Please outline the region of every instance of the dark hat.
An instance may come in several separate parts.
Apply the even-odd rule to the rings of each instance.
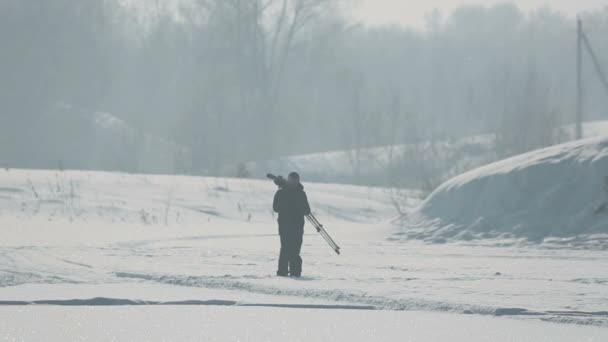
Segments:
[[[290,174],[289,172],[288,178],[290,179],[294,179],[298,181],[300,180],[300,177],[298,173],[296,172],[291,172]]]

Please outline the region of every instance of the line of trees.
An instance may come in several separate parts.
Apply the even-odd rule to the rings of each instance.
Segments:
[[[427,15],[425,31],[396,27],[367,27],[350,21],[340,14],[345,3],[337,0],[239,0],[141,1],[129,6],[120,1],[47,0],[43,1],[0,0],[0,163],[4,166],[53,167],[50,160],[61,159],[65,153],[86,154],[88,148],[66,149],[73,144],[86,147],[87,135],[75,134],[69,118],[52,109],[60,103],[92,112],[109,112],[136,129],[169,140],[190,152],[179,156],[175,172],[214,174],[226,163],[273,158],[282,155],[352,148],[352,165],[356,171],[361,159],[357,151],[366,147],[447,139],[476,134],[495,134],[499,155],[508,155],[555,142],[554,128],[574,121],[576,24],[573,19],[547,8],[525,14],[512,4],[462,7],[445,16],[436,11]],[[608,66],[608,8],[583,15],[587,32],[601,61]],[[590,68],[586,71],[586,119],[605,118],[608,102]],[[107,163],[79,165],[78,158],[70,158],[71,164],[64,167],[115,168]],[[134,169],[146,173],[146,164]]]

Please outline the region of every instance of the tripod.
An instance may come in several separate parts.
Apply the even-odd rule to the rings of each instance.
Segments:
[[[314,226],[317,231],[325,240],[334,251],[339,255],[340,255],[340,248],[327,232],[324,228],[322,224],[321,225],[315,216],[311,213],[311,214],[306,215],[306,217],[310,223]]]

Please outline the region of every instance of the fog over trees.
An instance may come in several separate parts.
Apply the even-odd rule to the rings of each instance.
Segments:
[[[349,3],[329,0],[207,0],[175,2],[160,1],[0,0],[0,167],[66,168],[218,175],[223,165],[255,160],[266,160],[288,155],[447,140],[474,135],[492,135],[497,158],[566,140],[559,128],[574,122],[576,103],[576,20],[547,8],[526,14],[510,3],[490,7],[466,6],[448,14],[428,13],[425,31],[396,27],[369,27],[349,21],[340,11]],[[608,119],[608,97],[589,62],[583,64],[585,120]],[[582,15],[586,33],[601,63],[608,68],[608,8]]]

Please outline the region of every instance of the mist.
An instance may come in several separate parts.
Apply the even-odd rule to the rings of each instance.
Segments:
[[[571,128],[576,119],[576,20],[549,7],[527,12],[511,4],[460,7],[442,16],[435,12],[426,14],[424,28],[389,25],[362,25],[347,16],[348,3],[330,0],[146,2],[61,0],[45,1],[1,0],[0,5],[1,74],[0,85],[0,166],[7,168],[82,169],[153,173],[261,177],[265,174],[251,167],[290,156],[342,151],[350,156],[351,169],[342,170],[349,183],[434,187],[451,174],[515,154],[573,139]],[[585,122],[607,118],[608,95],[589,60],[583,62]],[[608,8],[581,15],[586,33],[601,64],[608,65]],[[391,152],[373,174],[362,175],[362,155],[379,147]],[[443,153],[446,142],[483,136],[485,149],[480,152],[474,143]],[[454,169],[453,158],[480,157]],[[316,180],[326,180],[320,170]],[[391,176],[377,181],[383,173]]]
[[[608,8],[588,10],[594,0],[556,0],[538,9],[540,0],[431,0],[426,2],[399,0],[0,0],[0,341],[386,341],[513,342],[608,341]]]

